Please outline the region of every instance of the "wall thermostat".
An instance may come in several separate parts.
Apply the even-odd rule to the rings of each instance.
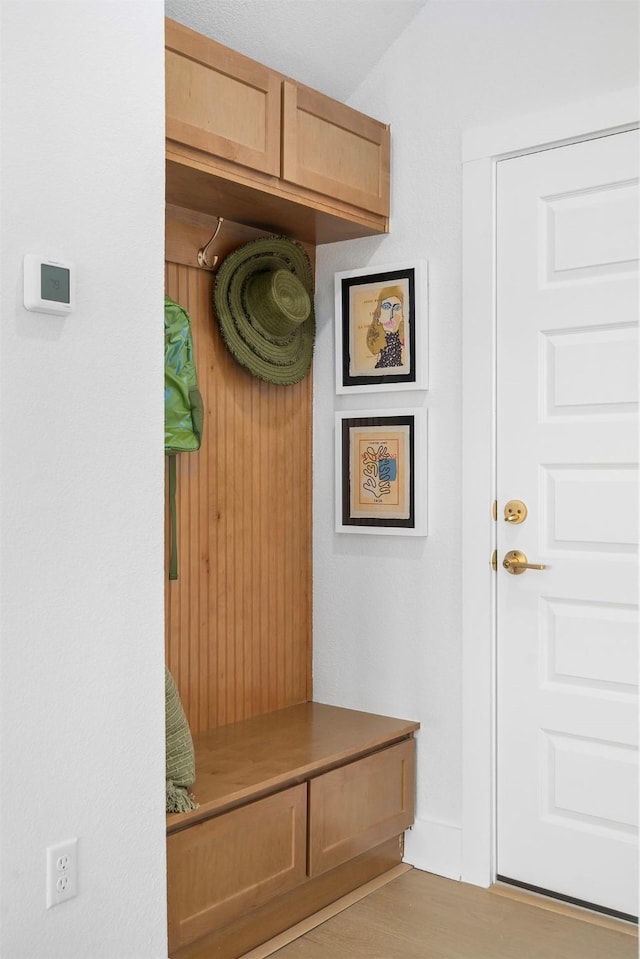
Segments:
[[[75,268],[72,263],[50,259],[32,254],[26,254],[24,258],[24,305],[27,310],[58,315],[70,314],[75,308]]]

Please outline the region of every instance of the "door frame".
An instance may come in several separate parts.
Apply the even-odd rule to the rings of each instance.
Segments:
[[[462,141],[463,235],[462,451],[462,634],[463,647],[462,690],[462,881],[486,887],[496,880],[496,639],[495,606],[496,578],[490,564],[495,545],[496,523],[491,515],[496,486],[495,408],[496,404],[496,169],[500,160],[638,128],[640,113],[637,86],[558,108],[464,131]]]

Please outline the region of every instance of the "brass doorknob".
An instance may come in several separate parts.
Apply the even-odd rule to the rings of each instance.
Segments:
[[[502,564],[504,569],[512,575],[518,575],[525,572],[526,569],[544,570],[546,566],[542,564],[532,564],[528,563],[527,556],[522,552],[518,550],[511,550],[506,553]]]

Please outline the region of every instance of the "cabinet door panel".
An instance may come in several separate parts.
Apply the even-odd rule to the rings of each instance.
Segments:
[[[283,124],[282,175],[283,179],[322,194],[384,216],[389,215],[389,171],[390,137],[387,126],[317,92],[289,81],[283,81]]]
[[[414,821],[415,742],[411,739],[343,767],[331,771],[311,781],[309,796],[309,876],[316,876],[400,833]]]
[[[167,21],[165,61],[166,71],[166,138],[271,175],[279,175],[280,159],[280,138],[281,82],[279,77],[262,65],[231,50],[172,21]]]
[[[175,949],[200,937],[303,882],[306,877],[306,785],[302,784],[168,836],[167,854],[169,932],[170,949]]]

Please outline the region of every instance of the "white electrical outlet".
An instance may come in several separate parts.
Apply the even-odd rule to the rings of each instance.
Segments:
[[[47,890],[46,903],[48,909],[78,895],[78,887],[77,837],[66,842],[47,847]]]

